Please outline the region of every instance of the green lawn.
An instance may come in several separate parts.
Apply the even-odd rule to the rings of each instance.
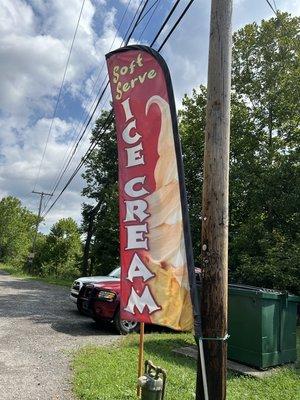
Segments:
[[[74,391],[78,398],[84,400],[121,400],[136,399],[135,392],[138,348],[138,335],[130,335],[129,337],[123,338],[119,344],[112,347],[90,347],[82,349],[76,354],[73,362],[74,374]],[[196,364],[194,360],[172,353],[172,349],[188,345],[194,342],[191,334],[161,333],[163,334],[152,333],[145,336],[145,358],[166,369],[168,376],[166,400],[190,400],[194,398],[195,371]],[[228,400],[300,400],[300,391],[299,376],[297,371],[283,367],[280,372],[271,377],[260,380],[252,378],[239,377],[233,374],[228,375]]]
[[[55,276],[43,277],[39,276],[31,275],[21,270],[20,269],[7,264],[0,263],[0,270],[2,270],[14,276],[26,279],[33,280],[41,281],[46,283],[70,287],[73,281],[73,279],[65,279],[54,277]]]

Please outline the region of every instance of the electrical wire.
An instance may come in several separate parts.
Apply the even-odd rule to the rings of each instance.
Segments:
[[[83,127],[87,120],[87,115],[89,115],[95,103],[96,98],[89,109],[89,111],[84,109],[83,110],[74,130],[74,134],[70,140],[75,142],[72,147],[71,145],[69,152],[66,152],[65,156],[63,159],[62,166],[58,174],[54,184],[50,192],[53,194],[58,186],[58,182],[66,169],[66,165],[68,162],[68,158],[74,154],[74,150],[76,146],[76,143],[80,135],[79,126]],[[115,42],[117,36],[120,30],[128,11],[130,4],[132,0],[127,3],[127,6],[121,18],[121,20],[115,34],[112,42],[108,51],[111,51]],[[93,84],[92,88],[90,92],[89,97],[91,97],[95,87],[102,73],[103,69],[105,65],[105,60],[103,60],[100,70]],[[103,81],[101,86],[96,97],[100,96],[101,90],[104,84]],[[85,114],[85,120],[81,122],[84,116]],[[44,209],[48,206],[45,204]],[[77,135],[75,139],[76,132]],[[87,107],[87,101],[86,104]]]
[[[163,48],[165,44],[173,33],[177,26],[178,26],[182,19],[185,15],[192,4],[193,4],[194,0],[190,0],[190,1],[185,8],[178,19],[177,20],[162,43],[159,47],[157,51],[159,52]]]
[[[83,126],[85,126],[79,137],[79,139],[77,135],[77,142],[73,148],[71,155],[71,159],[73,158],[78,147],[78,146],[87,130],[88,126],[90,123],[94,115],[99,104],[102,99],[105,92],[109,84],[109,81],[107,81],[102,91],[101,89],[103,86],[108,75],[106,73],[106,75],[103,82],[99,92],[92,105],[88,113],[87,114],[86,118],[82,125]],[[67,169],[69,165],[71,160],[70,160],[69,160],[63,169],[58,180],[59,181],[62,179],[59,179],[63,176]],[[125,43],[125,45],[127,44],[131,37],[135,28],[136,28],[139,18],[138,18],[134,26]],[[141,1],[138,8],[132,21],[134,21],[135,18],[143,2],[144,1]],[[58,182],[54,185],[54,189],[55,191],[57,187],[59,183],[59,182]],[[132,23],[131,23],[126,33],[126,35],[132,25]],[[140,17],[144,9],[144,6],[140,14]],[[146,0],[145,5],[147,4],[148,0]],[[124,42],[123,40],[122,45]],[[98,101],[97,99],[98,96]]]
[[[75,154],[77,149],[87,130],[92,120],[101,100],[102,100],[104,94],[109,84],[108,80],[98,99],[99,100],[95,99],[96,103],[91,114],[86,116],[88,117],[85,126],[76,144],[73,148],[72,152],[69,159],[60,174],[58,179],[55,184],[51,193],[54,194],[63,176],[67,170]],[[131,30],[126,40],[125,41],[125,45],[127,45],[133,34],[136,28],[139,23],[145,8],[150,0],[146,0],[140,12],[139,11],[144,1],[142,0],[139,5],[134,16],[132,22],[136,19],[133,28],[131,23],[125,35]],[[45,210],[49,202],[49,200],[45,203],[44,210]],[[136,18],[137,14],[138,15],[137,20]],[[103,83],[106,81],[104,79]],[[124,40],[122,43],[123,44]]]
[[[111,110],[105,121],[100,128],[99,138],[92,142],[89,148],[86,152],[82,159],[79,163],[69,179],[59,194],[43,216],[44,217],[47,215],[57,202],[71,182],[77,174],[89,156],[95,148],[99,142],[102,136],[106,132],[107,128],[113,119],[113,111]],[[176,21],[166,37],[163,42],[159,47],[159,51],[161,51],[184,16],[194,1],[195,0],[191,0]],[[164,22],[165,25],[168,21],[169,17]],[[159,37],[156,34],[155,40]],[[162,32],[163,28],[159,30]],[[154,44],[155,41],[152,42]]]
[[[79,144],[83,138],[87,130],[87,129],[91,122],[98,107],[109,84],[109,81],[107,81],[103,90],[100,88],[101,94],[99,92],[99,97],[97,96],[94,101],[91,108],[90,107],[90,112],[88,112],[85,120],[82,126],[86,125],[85,126],[79,137],[79,133],[76,139],[77,141],[71,149],[69,153],[70,154],[69,159],[64,165],[51,191],[52,195],[53,195],[67,170],[78,148]],[[142,16],[144,10],[149,0],[146,0],[142,9],[139,14],[138,13],[143,3],[143,0],[141,0],[140,4],[136,11],[131,23],[125,35],[128,33],[132,26],[132,22],[134,21],[137,15],[139,15],[130,33],[125,41],[125,45],[127,45],[132,36],[133,33],[139,23]],[[50,200],[48,200],[45,204],[43,212],[46,208]],[[108,75],[106,75],[104,79],[102,85],[103,86]],[[121,47],[124,43],[124,39],[121,45]],[[94,111],[91,111],[92,107]]]
[[[155,0],[154,2],[145,13],[141,18],[139,22],[140,24],[144,18],[148,15],[151,10],[156,4],[159,0]]]
[[[41,168],[44,159],[48,144],[53,125],[61,95],[63,86],[65,81],[66,75],[70,60],[74,44],[78,29],[82,14],[85,2],[85,0],[83,0],[79,15],[76,26],[73,36],[66,63],[59,91],[54,110],[46,141],[41,160],[38,171],[37,177],[35,181],[34,188],[33,190],[35,190],[38,181],[40,176]]]
[[[137,20],[134,25],[128,37],[125,41],[125,47],[128,44],[132,36],[134,31],[139,23],[143,13],[149,1],[150,0],[146,0],[138,17]],[[142,3],[142,1],[139,5],[139,8],[136,10],[138,11]],[[125,36],[126,38],[126,33]]]
[[[52,192],[51,193],[53,194],[57,188],[63,176],[67,170],[76,152],[78,147],[84,136],[87,130],[89,125],[93,118],[99,104],[108,86],[109,82],[107,82],[107,83],[102,91],[100,96],[92,113],[89,117],[88,121],[77,142],[74,148],[73,149],[71,156],[68,161],[63,170],[58,181],[56,183]],[[47,203],[45,207],[46,209],[47,205]]]
[[[270,2],[269,0],[266,0],[267,3],[276,16],[277,16],[277,14],[276,5],[274,10],[274,8]]]
[[[152,19],[154,15],[158,8],[160,0],[156,0],[152,5],[147,11],[147,13],[145,13],[144,17],[148,14],[151,9],[153,8],[153,10],[148,19],[148,20],[139,36],[138,41],[141,42],[143,35]]]
[[[277,7],[276,2],[277,1],[273,0],[274,7],[276,11],[277,12],[278,12],[278,8]]]
[[[169,20],[175,11],[176,9],[179,4],[180,0],[177,0],[174,4],[168,15],[164,21],[161,27],[152,41],[150,45],[150,47],[152,47],[156,41],[167,24]]]
[[[67,188],[79,171],[85,162],[86,160],[95,148],[99,141],[99,138],[98,140],[91,144],[88,150],[72,174],[59,194],[44,214],[43,213],[43,218],[48,214],[57,202]],[[100,132],[101,134],[101,130],[104,129],[104,132],[102,132],[103,135],[106,131],[110,123],[112,122],[113,118],[113,113],[111,110],[108,116],[102,126]]]
[[[77,174],[83,165],[86,160],[95,148],[99,142],[101,137],[93,142],[92,142],[89,148],[78,165],[73,173],[55,200],[48,209],[43,216],[45,217],[50,211],[53,207],[74,178]],[[163,43],[162,43],[159,48],[159,52],[163,48],[167,41],[170,37],[190,7],[194,0],[191,0],[182,13],[173,26]],[[110,117],[111,119],[114,111],[111,111],[108,116],[106,120],[100,129],[100,134],[102,129],[104,129],[101,136],[105,133],[107,128],[106,127],[112,120],[112,118],[109,122]],[[166,24],[168,19],[164,21],[164,24]],[[157,38],[159,36],[156,36],[156,40]],[[163,29],[159,30],[162,31]]]

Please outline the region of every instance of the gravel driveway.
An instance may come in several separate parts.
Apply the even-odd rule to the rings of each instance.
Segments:
[[[74,304],[68,299],[69,289],[34,281],[29,281],[8,275],[0,270],[0,400],[12,400],[16,399],[29,400],[69,400],[73,399],[70,386],[71,372],[70,367],[71,351],[87,344],[108,345],[119,338],[114,332],[104,332],[97,329],[94,322],[89,318],[79,315]]]

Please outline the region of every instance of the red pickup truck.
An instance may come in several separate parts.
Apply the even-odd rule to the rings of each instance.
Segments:
[[[104,321],[108,321],[113,323],[120,334],[127,334],[138,330],[139,326],[138,322],[122,320],[120,317],[120,281],[112,281],[114,280],[91,284],[83,284],[83,285],[79,293],[78,302],[81,309],[85,314],[93,318],[98,324]]]

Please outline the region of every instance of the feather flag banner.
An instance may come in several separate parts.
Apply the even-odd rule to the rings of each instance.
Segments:
[[[194,321],[190,287],[190,278],[194,272],[191,241],[188,220],[181,151],[178,133],[175,105],[169,71],[163,58],[155,51],[145,46],[134,45],[119,49],[106,55],[114,108],[118,147],[119,183],[120,256],[121,260],[121,317],[126,320],[130,320],[167,326],[177,330],[191,330]]]

